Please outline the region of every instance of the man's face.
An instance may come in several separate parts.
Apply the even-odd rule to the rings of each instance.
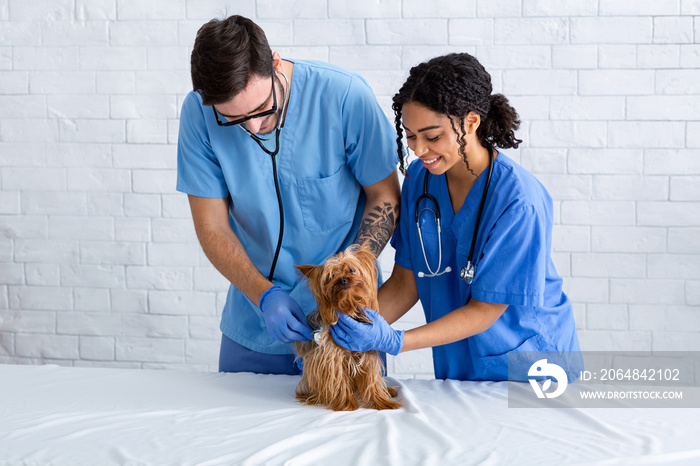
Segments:
[[[213,106],[217,113],[226,121],[234,121],[246,118],[253,117],[242,123],[251,133],[266,134],[274,130],[279,119],[282,106],[283,91],[280,81],[271,77],[262,77],[255,75],[250,80],[246,88],[230,101]],[[277,109],[275,113],[259,117],[254,116],[270,110],[274,107],[275,96],[277,100]],[[273,84],[275,88],[276,95],[273,96]]]

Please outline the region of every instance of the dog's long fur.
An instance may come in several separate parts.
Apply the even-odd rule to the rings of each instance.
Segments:
[[[308,279],[310,288],[316,299],[318,308],[308,316],[311,327],[315,329],[320,328],[320,339],[294,342],[293,346],[299,357],[303,358],[303,374],[296,390],[296,397],[300,402],[311,405],[323,405],[334,411],[356,410],[361,404],[365,407],[378,410],[400,408],[401,404],[391,398],[398,396],[395,388],[386,386],[383,376],[383,362],[376,351],[360,353],[347,350],[336,344],[330,332],[330,327],[338,321],[338,312],[342,312],[361,322],[372,323],[362,310],[366,307],[377,311],[377,272],[374,256],[366,245],[359,247],[354,245],[342,252],[329,258],[323,266],[301,265],[295,267]]]

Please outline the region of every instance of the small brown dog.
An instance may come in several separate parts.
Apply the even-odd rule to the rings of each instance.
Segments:
[[[383,363],[377,351],[359,353],[348,350],[336,344],[329,329],[338,321],[338,312],[342,312],[361,322],[372,323],[363,311],[364,307],[378,311],[377,292],[377,270],[374,256],[367,245],[360,246],[352,245],[343,252],[329,258],[323,266],[301,265],[296,267],[308,280],[312,292],[316,299],[318,308],[307,317],[312,328],[321,328],[316,333],[314,340],[293,342],[293,346],[299,357],[303,358],[303,373],[296,389],[296,397],[300,402],[311,405],[324,405],[335,411],[357,410],[360,402],[368,409],[397,409],[403,405],[391,398],[397,396],[396,388],[387,386],[382,375]]]

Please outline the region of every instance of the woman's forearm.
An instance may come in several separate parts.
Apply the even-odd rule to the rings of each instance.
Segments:
[[[507,305],[480,302],[472,299],[464,306],[457,309],[434,321],[422,326],[404,332],[404,340],[401,352],[443,345],[455,342],[487,330],[500,316],[506,309]]]
[[[395,264],[391,277],[381,286],[378,293],[379,309],[377,310],[385,319],[390,325],[396,321],[412,308],[418,300],[418,293],[414,277],[412,271],[403,268]]]

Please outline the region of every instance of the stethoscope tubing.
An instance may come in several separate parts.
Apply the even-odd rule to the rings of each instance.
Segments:
[[[247,129],[243,124],[239,125],[258,145],[261,149],[271,157],[275,189],[278,203],[280,229],[276,248],[268,276],[268,280],[272,281],[276,267],[280,252],[284,234],[284,211],[277,170],[276,157],[280,149],[280,145],[279,141],[282,125],[282,119],[284,118],[289,100],[289,96],[291,91],[288,79],[284,73],[281,73],[284,78],[287,85],[287,91],[284,104],[275,131],[275,148],[271,152],[262,142],[269,140],[261,138]]]
[[[482,215],[492,175],[493,169],[494,160],[493,149],[488,146],[490,161],[488,169],[488,173],[477,214],[476,222],[471,244],[468,260],[471,263],[473,259],[473,255]]]
[[[416,200],[415,219],[420,243],[425,263],[429,273],[425,275],[422,271],[418,273],[419,277],[434,277],[446,272],[439,273],[441,268],[442,256],[441,227],[441,216],[438,202],[435,197],[434,197],[427,192],[428,182],[428,176],[430,172],[426,170],[426,173],[424,179],[423,194]],[[418,206],[423,199],[426,199],[432,202],[435,210],[433,212],[436,220],[438,236],[439,261],[435,273],[431,268],[426,255],[419,219],[421,213],[426,210],[432,210],[428,208],[425,208],[419,211]]]

